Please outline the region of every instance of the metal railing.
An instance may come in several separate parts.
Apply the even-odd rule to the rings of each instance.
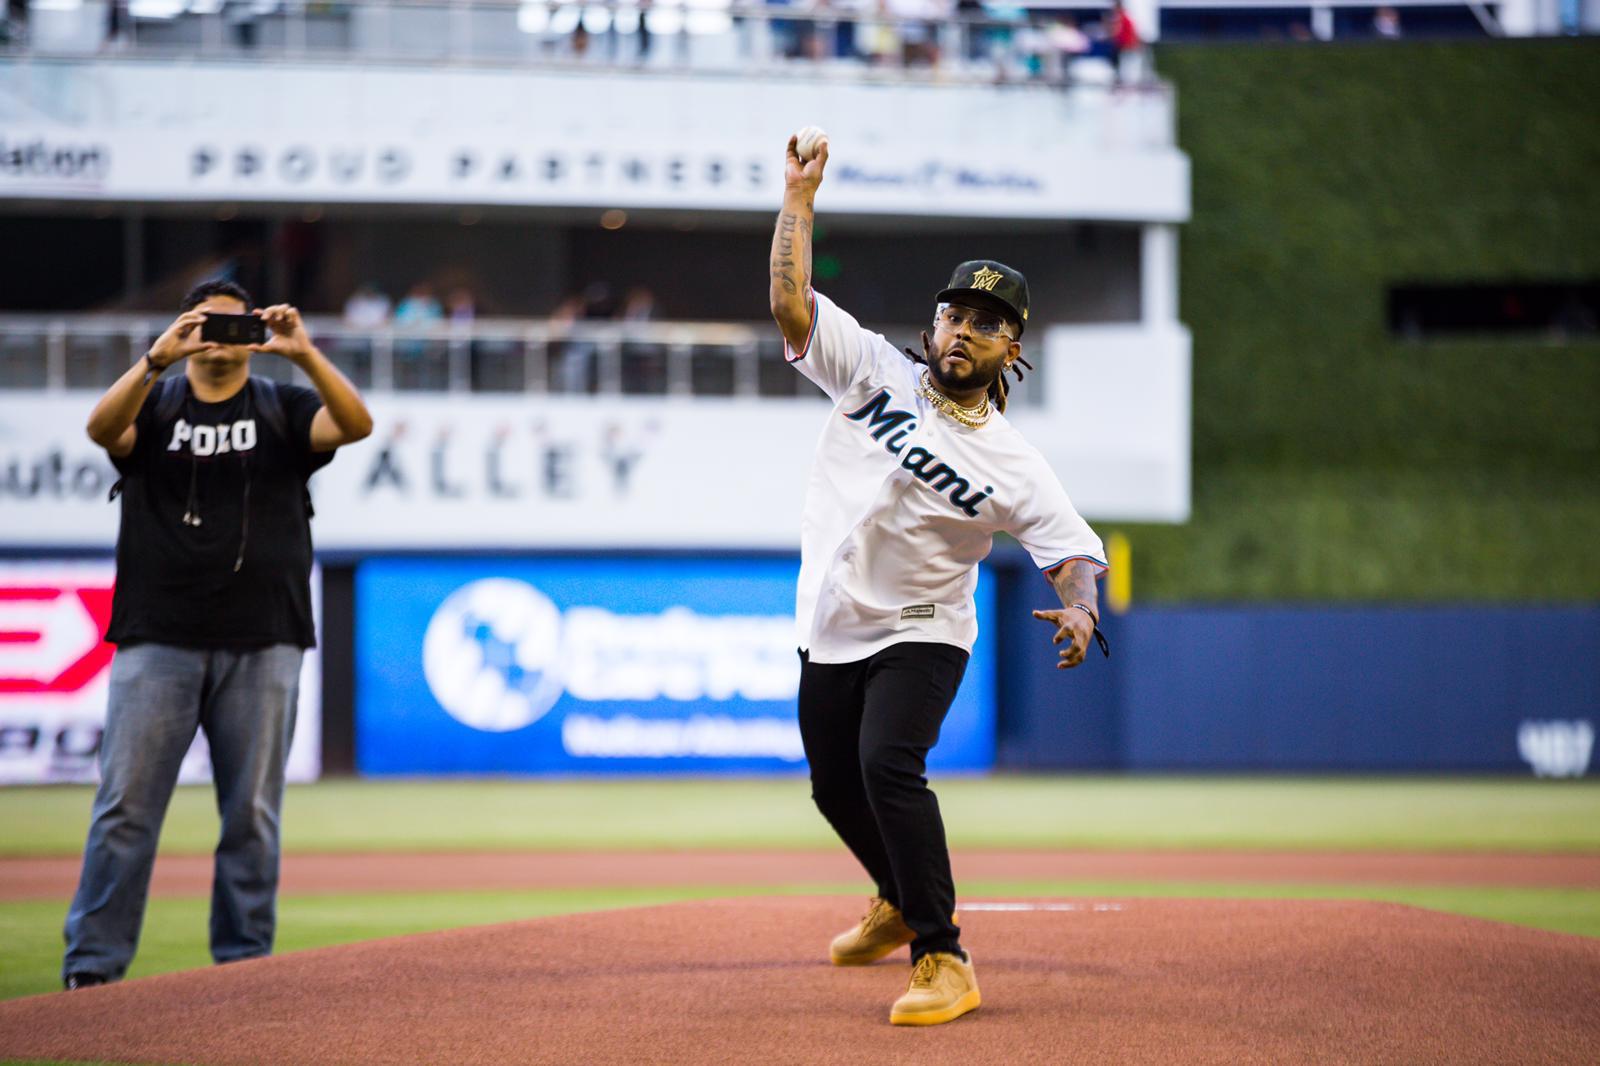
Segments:
[[[364,392],[396,392],[590,395],[616,397],[771,399],[826,399],[825,394],[787,362],[775,326],[700,322],[562,322],[526,319],[481,319],[471,323],[412,327],[359,328],[332,317],[307,316],[306,324],[319,348]],[[104,390],[148,350],[169,321],[153,315],[50,315],[0,314],[0,391]],[[307,382],[289,361],[259,353],[252,359],[252,372],[278,380]],[[1012,392],[1012,403],[1024,407],[1041,405],[1044,396],[1037,370],[1029,375],[1029,387]],[[919,327],[884,328],[888,337],[915,337]]]
[[[297,59],[362,57],[371,61],[677,69],[773,73],[791,66],[805,73],[868,79],[965,80],[974,76],[1005,82],[1070,82],[1075,72],[1105,81],[1110,68],[1104,63],[1077,64],[1111,56],[1099,18],[1069,32],[1068,16],[1017,13],[1015,18],[957,15],[910,18],[802,5],[780,7],[715,0],[598,0],[578,3],[537,0],[188,0],[34,0],[28,22],[0,40],[0,54],[54,56],[112,53],[174,58]],[[1074,10],[1109,9],[1108,0],[1088,0]]]
[[[335,319],[310,316],[306,322],[320,349],[364,390],[679,397],[819,397],[823,394],[786,363],[775,327],[713,323],[560,323],[547,320],[483,319],[470,324],[359,329]],[[157,316],[119,315],[56,316],[0,314],[0,390],[104,389],[139,358],[168,323]],[[253,360],[252,371],[280,380],[294,380],[297,372],[287,361],[259,353]]]

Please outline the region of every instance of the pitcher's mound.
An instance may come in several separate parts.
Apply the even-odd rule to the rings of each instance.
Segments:
[[[930,1030],[891,1028],[886,1015],[909,975],[904,952],[874,967],[837,970],[826,963],[827,939],[856,919],[857,900],[767,897],[584,914],[349,945],[0,1004],[0,1056],[206,1064],[794,1063],[915,1064],[1106,1063],[1593,1063],[1600,1045],[1600,942],[1388,904],[1336,901],[1135,900],[965,904],[962,923],[985,1000],[980,1011]]]

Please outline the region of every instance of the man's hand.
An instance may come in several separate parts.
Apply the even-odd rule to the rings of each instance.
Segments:
[[[312,356],[315,349],[296,308],[285,303],[264,308],[256,309],[253,313],[265,321],[272,335],[265,344],[249,346],[251,351],[279,355],[303,367]]]
[[[804,189],[813,194],[822,182],[824,169],[828,158],[828,143],[826,138],[819,143],[817,154],[811,161],[802,163],[797,150],[797,135],[792,135],[787,142],[785,181],[787,187]]]
[[[157,370],[163,370],[185,357],[210,349],[213,345],[200,341],[200,328],[207,316],[204,311],[190,310],[180,315],[158,338],[149,350],[147,358]]]
[[[1058,627],[1052,642],[1059,645],[1066,641],[1070,644],[1060,651],[1060,660],[1057,664],[1057,669],[1067,669],[1080,665],[1084,660],[1094,629],[1094,622],[1088,613],[1075,607],[1064,607],[1052,610],[1036,610],[1032,612],[1034,618],[1052,623]]]

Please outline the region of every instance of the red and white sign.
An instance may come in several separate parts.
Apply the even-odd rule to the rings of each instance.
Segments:
[[[109,667],[114,649],[100,640],[110,619],[112,588],[109,582],[95,580],[86,586],[81,579],[33,585],[12,581],[0,586],[0,695],[31,694],[70,694],[80,692],[100,678]]]
[[[102,639],[110,618],[115,570],[110,562],[0,562],[0,785],[97,781],[97,759],[105,724],[110,671],[116,649]],[[320,772],[320,662],[314,650],[308,653],[301,677],[299,710],[289,764],[290,781],[314,781]],[[209,752],[203,734],[199,734],[184,760],[179,781],[193,784],[210,780]],[[314,610],[319,606],[319,574],[313,574]]]

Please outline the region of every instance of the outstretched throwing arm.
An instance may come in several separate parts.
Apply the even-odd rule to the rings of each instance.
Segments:
[[[775,228],[770,257],[770,305],[773,316],[791,347],[798,351],[804,348],[811,326],[812,235],[815,197],[828,157],[827,140],[820,141],[815,158],[802,163],[797,151],[797,138],[792,135],[787,144],[784,200]]]

